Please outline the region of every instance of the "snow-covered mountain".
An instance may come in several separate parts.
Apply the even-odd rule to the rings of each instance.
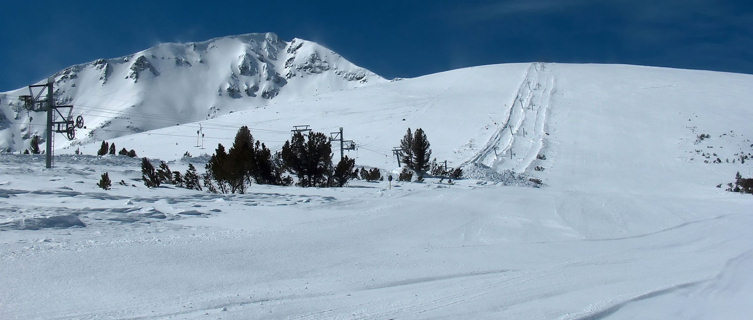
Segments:
[[[275,33],[255,33],[217,38],[203,42],[187,43],[163,43],[140,52],[118,58],[102,59],[69,67],[53,75],[56,103],[74,105],[74,115],[83,114],[87,121],[87,128],[76,133],[79,141],[108,138],[190,122],[208,119],[237,111],[266,106],[271,100],[287,100],[313,96],[322,93],[363,86],[373,83],[386,82],[383,78],[350,62],[336,53],[316,43],[296,38],[290,41],[281,40]],[[27,87],[0,94],[0,150],[17,151],[26,148],[30,137],[36,134],[44,136],[44,114],[29,114],[22,106],[17,96],[29,93]],[[57,147],[65,144],[59,136]]]
[[[753,210],[753,196],[724,191],[737,174],[753,177],[752,75],[623,65],[528,63],[478,66],[390,82],[368,75],[368,82],[346,81],[333,69],[312,75],[309,68],[288,68],[297,75],[277,74],[287,81],[275,98],[253,97],[223,85],[234,69],[242,86],[255,77],[241,76],[237,61],[208,85],[212,101],[233,104],[238,112],[223,107],[214,118],[196,114],[201,121],[176,125],[163,118],[156,94],[174,102],[196,94],[193,81],[180,88],[180,67],[162,68],[160,63],[177,64],[146,55],[146,63],[119,65],[102,84],[90,65],[73,80],[92,79],[103,89],[140,88],[138,98],[149,102],[126,114],[81,107],[87,119],[109,118],[112,124],[95,132],[123,134],[107,141],[184,172],[191,163],[200,171],[217,144],[231,145],[239,126],[249,126],[254,138],[276,151],[290,137],[291,125],[308,124],[314,130],[327,133],[343,128],[345,138],[355,140],[357,148],[346,153],[357,165],[380,168],[385,177],[400,172],[392,151],[408,128],[423,128],[439,161],[467,169],[465,178],[451,182],[431,176],[422,182],[352,180],[344,188],[307,188],[250,184],[246,194],[215,194],[167,185],[148,189],[141,180],[140,160],[118,155],[95,156],[100,140],[68,147],[57,145],[54,168],[44,169],[44,156],[0,154],[0,314],[3,319],[98,318],[272,319],[747,319],[753,312]],[[128,135],[110,127],[130,121],[139,128],[164,127]],[[161,92],[157,79],[170,75],[172,92]],[[104,172],[112,181],[111,191],[96,186]],[[253,101],[264,102],[262,109],[243,105]],[[203,146],[195,131],[201,128],[205,134]],[[543,182],[538,188],[527,187],[537,179]],[[190,59],[192,68],[206,68]]]

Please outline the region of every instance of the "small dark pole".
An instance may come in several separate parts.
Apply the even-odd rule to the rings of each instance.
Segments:
[[[46,137],[46,168],[52,168],[52,133],[53,111],[54,107],[53,94],[53,83],[52,78],[48,78],[47,87],[47,114]]]
[[[341,156],[340,157],[340,161],[342,161],[344,156],[344,140],[343,131],[343,127],[341,127],[339,128],[340,146],[340,152]]]

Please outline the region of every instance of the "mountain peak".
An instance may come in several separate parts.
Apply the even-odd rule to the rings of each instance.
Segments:
[[[298,38],[287,41],[280,40],[276,33],[268,32],[225,36],[198,42],[166,42],[127,56],[98,60],[65,68],[54,75],[56,102],[74,105],[74,112],[87,117],[87,128],[78,133],[78,139],[102,139],[184,123],[198,121],[236,111],[264,106],[274,99],[295,99],[327,92],[359,87],[386,80],[371,71],[357,66],[331,50],[313,42]],[[42,114],[27,117],[19,102],[6,97],[0,100],[0,149],[20,150],[33,135],[43,135]],[[7,97],[21,95],[27,88],[23,88],[8,92]],[[147,113],[159,117],[143,117]]]

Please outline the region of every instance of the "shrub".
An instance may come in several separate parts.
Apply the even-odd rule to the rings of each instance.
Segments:
[[[369,170],[364,169],[366,168],[361,168],[360,175],[362,180],[365,180],[370,182],[380,180],[382,177],[380,170],[377,168],[373,168]]]
[[[128,151],[124,148],[122,148],[118,153],[120,155],[128,156],[126,155],[128,155]]]
[[[132,149],[129,151],[128,152],[127,156],[132,157],[132,158],[137,157],[137,156],[136,152]]]
[[[456,168],[450,172],[450,176],[449,177],[456,180],[462,178],[462,174],[463,170],[460,168]]]
[[[102,141],[100,148],[97,153],[98,156],[102,156],[107,154],[109,150],[109,146],[107,142],[106,141]]]
[[[401,181],[405,181],[410,182],[412,179],[413,173],[409,169],[404,167],[400,173],[398,177],[398,180]]]
[[[729,191],[745,193],[753,194],[753,178],[743,178],[738,171],[735,177],[735,182],[734,187],[730,186],[727,190]]]
[[[105,173],[101,175],[101,179],[100,180],[96,185],[105,190],[109,190],[111,187],[111,181],[107,172],[105,172]]]
[[[30,152],[33,154],[40,154],[39,140],[40,140],[39,136],[35,135],[31,138],[30,145]],[[28,154],[28,152],[24,153],[27,154]]]
[[[440,176],[444,176],[448,173],[447,172],[444,165],[437,162],[435,157],[435,159],[431,161],[430,168],[430,173],[431,175],[436,177]]]

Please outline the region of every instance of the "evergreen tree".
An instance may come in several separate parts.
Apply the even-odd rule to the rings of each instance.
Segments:
[[[39,136],[35,135],[31,138],[30,145],[30,149],[32,154],[40,154],[39,140],[40,140]]]
[[[415,132],[413,137],[412,152],[413,159],[412,162],[413,166],[412,169],[418,173],[419,177],[422,177],[425,172],[430,169],[430,163],[431,153],[430,144],[424,132],[420,127]]]
[[[103,140],[100,148],[97,153],[98,156],[102,156],[107,154],[109,150],[109,146],[107,142]]]
[[[332,160],[331,145],[328,138],[322,133],[316,132],[311,132],[307,139],[300,133],[295,133],[289,142],[287,140],[282,149],[281,154],[285,169],[296,175],[300,185],[305,187],[312,186],[325,186],[329,183],[327,176],[331,175],[332,169]]]
[[[157,187],[160,185],[160,181],[154,168],[147,158],[142,158],[142,163],[141,167],[142,171],[142,179],[145,185],[150,188]]]
[[[231,187],[231,192],[245,193],[246,182],[250,183],[252,178],[256,172],[256,161],[254,151],[254,141],[250,131],[247,126],[242,126],[237,133],[233,145],[228,152],[227,170],[228,174],[228,181]]]
[[[225,151],[225,147],[219,143],[214,155],[211,156],[209,161],[206,166],[206,172],[209,178],[217,183],[216,191],[223,193],[227,193],[229,190],[229,179],[230,179],[228,154]],[[206,186],[206,179],[205,184]]]
[[[111,145],[110,143],[109,150],[109,154],[111,155],[115,155],[116,153],[116,148],[114,143],[112,143]]]
[[[205,188],[211,193],[218,193],[218,191],[212,182],[212,178],[211,174],[207,173],[206,173],[202,175],[202,177],[203,183]]]
[[[349,158],[346,156],[341,159],[335,167],[333,175],[334,182],[337,186],[342,187],[346,184],[349,179],[350,179],[352,170],[355,165],[355,160]]]
[[[156,172],[158,180],[159,180],[160,184],[164,183],[167,184],[173,184],[173,177],[172,173],[167,164],[163,161],[161,161],[159,167]]]
[[[400,149],[401,147],[400,156],[401,160],[406,167],[413,168],[413,136],[409,127],[406,133],[400,142]]]
[[[105,190],[109,190],[111,186],[111,181],[107,172],[105,172],[105,173],[101,175],[101,179],[100,180],[96,185]]]
[[[304,135],[297,131],[291,138],[290,140],[285,142],[280,153],[280,156],[286,170],[296,175],[301,186],[308,186],[308,182],[306,180],[308,173],[304,164],[307,156],[305,140]]]
[[[174,171],[172,172],[173,176],[172,180],[174,185],[178,187],[184,187],[184,178],[180,172],[178,171]]]
[[[332,172],[332,157],[331,144],[327,136],[322,133],[310,133],[307,145],[307,149],[309,153],[308,164],[308,170],[311,174],[313,186],[326,186],[328,183],[325,178],[326,175]]]
[[[281,179],[279,175],[279,170],[276,170],[274,161],[273,161],[271,152],[264,144],[259,141],[256,141],[254,152],[254,159],[256,163],[254,167],[255,171],[252,173],[257,183],[262,184],[272,184],[279,185]]]
[[[117,154],[126,156],[128,155],[128,151],[124,148],[122,148],[119,152],[119,153]]]
[[[196,169],[190,162],[188,168],[183,177],[184,184],[187,189],[197,190],[201,191],[202,190],[201,186],[199,182],[199,177],[196,171]]]
[[[127,155],[132,158],[137,157],[136,153],[132,148],[130,151],[129,150]]]

